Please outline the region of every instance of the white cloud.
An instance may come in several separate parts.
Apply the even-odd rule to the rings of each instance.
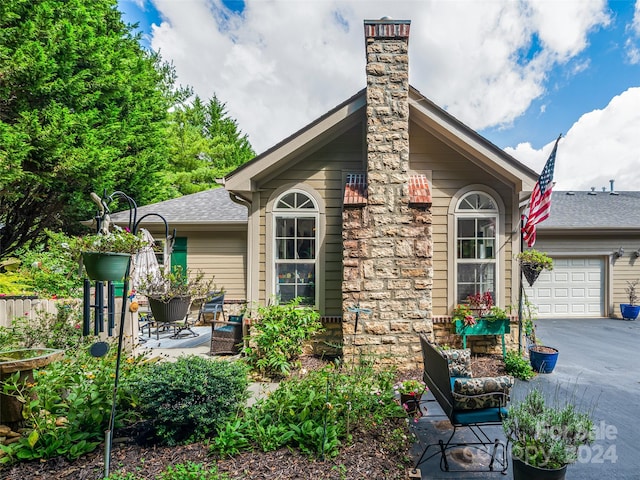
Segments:
[[[544,94],[546,74],[559,62],[566,62],[585,48],[589,31],[609,23],[603,1],[552,2],[496,0],[490,2],[336,1],[247,0],[242,17],[226,11],[219,0],[152,0],[164,21],[153,28],[151,46],[175,65],[180,83],[192,86],[201,97],[208,98],[215,94],[226,103],[229,114],[235,118],[259,153],[324,113],[365,86],[363,20],[384,17],[411,19],[410,58],[410,82],[421,92],[473,128],[480,130],[493,126],[508,125],[525,112],[534,100]],[[529,54],[534,37],[539,39],[537,50]]]
[[[605,108],[584,114],[570,129],[560,142],[557,153],[554,178],[557,190],[590,190],[592,186],[599,190],[603,187],[609,188],[609,179],[615,179],[615,190],[638,190],[640,183],[640,137],[637,132],[640,121],[640,87],[634,87],[613,98]],[[510,154],[540,173],[550,153],[553,141],[540,150],[536,150],[528,143],[505,149]]]

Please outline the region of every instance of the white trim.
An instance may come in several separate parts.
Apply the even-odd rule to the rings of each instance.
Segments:
[[[460,202],[466,195],[473,193],[481,193],[490,197],[495,203],[497,210],[496,214],[488,215],[497,217],[495,240],[495,300],[495,304],[504,308],[503,298],[504,294],[505,259],[504,246],[509,239],[505,231],[505,205],[499,194],[493,188],[480,184],[472,184],[459,189],[451,198],[448,210],[448,270],[453,273],[447,277],[447,297],[448,311],[452,311],[457,301],[457,222],[458,214],[457,209]],[[478,219],[478,215],[468,215]]]
[[[324,310],[324,290],[323,286],[324,272],[324,237],[326,216],[324,202],[316,190],[305,184],[286,184],[273,191],[266,205],[265,221],[266,225],[265,248],[266,257],[265,274],[265,293],[267,302],[276,295],[275,266],[276,250],[274,222],[276,217],[314,217],[316,222],[316,231],[315,242],[316,246],[315,267],[315,307],[322,311]],[[298,192],[307,195],[315,204],[315,209],[296,209],[289,212],[275,208],[276,203],[286,194]]]

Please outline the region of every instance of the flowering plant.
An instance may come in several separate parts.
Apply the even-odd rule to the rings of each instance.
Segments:
[[[416,396],[422,394],[426,389],[424,383],[418,380],[406,380],[394,386],[394,390],[401,395],[409,395]]]
[[[76,240],[76,247],[83,252],[95,252],[104,253],[109,252],[134,254],[147,244],[140,234],[134,234],[127,229],[123,229],[114,225],[114,229],[107,234],[94,234],[81,237]]]
[[[487,291],[482,294],[478,293],[471,295],[467,296],[467,301],[471,309],[478,311],[480,316],[484,316],[490,311],[494,304],[493,299],[491,292]]]
[[[452,321],[460,320],[464,322],[465,325],[476,325],[476,320],[471,309],[468,305],[464,304],[458,304],[454,310],[453,314]]]

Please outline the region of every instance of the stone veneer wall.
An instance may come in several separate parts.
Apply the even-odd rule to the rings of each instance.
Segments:
[[[409,206],[409,118],[408,47],[409,21],[365,21],[367,60],[367,203],[364,207],[345,206],[343,214],[343,331],[345,360],[360,354],[374,355],[378,364],[393,364],[401,368],[413,368],[421,364],[419,333],[432,335],[433,327],[431,320],[432,260],[431,212]],[[348,309],[356,306],[372,310],[370,314],[361,313],[357,332],[354,336],[355,314]]]

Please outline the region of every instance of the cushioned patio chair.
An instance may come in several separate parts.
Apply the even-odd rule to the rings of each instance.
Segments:
[[[444,350],[429,342],[426,337],[421,336],[421,343],[424,367],[423,380],[450,421],[453,431],[446,441],[441,440],[426,446],[416,464],[414,470],[424,461],[439,454],[441,471],[493,471],[496,463],[501,467],[499,471],[504,474],[508,467],[507,449],[505,443],[496,438],[492,441],[482,428],[488,426],[499,426],[509,411],[506,407],[513,382],[513,378],[509,376],[487,377],[472,378],[469,349],[457,350]],[[490,457],[489,465],[475,469],[471,468],[451,469],[447,455],[447,451],[455,447],[471,447],[487,453]],[[464,428],[473,433],[474,441],[464,441],[455,433]],[[431,447],[437,447],[436,453],[426,456]]]
[[[228,321],[214,319],[212,325],[211,343],[210,350],[210,355],[229,354],[240,354],[243,342],[243,315],[231,315]]]

